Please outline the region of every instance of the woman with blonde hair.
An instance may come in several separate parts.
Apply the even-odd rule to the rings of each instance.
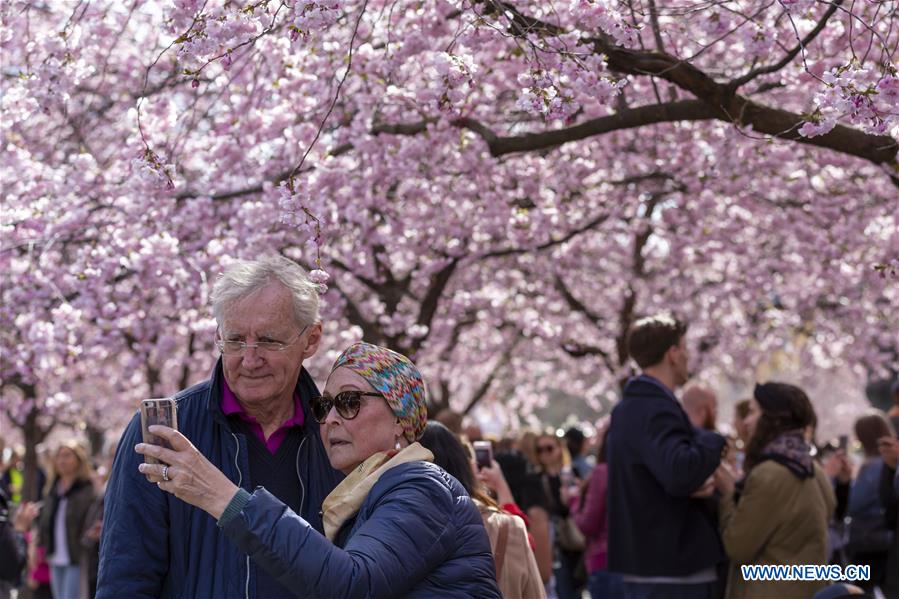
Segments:
[[[91,478],[92,470],[90,459],[83,445],[73,440],[62,443],[57,449],[53,457],[51,471],[45,491],[45,504],[40,516],[37,545],[44,548],[50,568],[50,582],[54,599],[78,599],[81,574],[80,562],[82,549],[81,540],[85,527],[88,511],[96,498]]]
[[[549,499],[549,512],[553,523],[556,564],[554,568],[555,590],[559,599],[579,599],[586,584],[586,572],[583,566],[583,553],[585,539],[571,517],[567,499],[569,493],[573,493],[579,483],[571,468],[571,459],[564,439],[550,430],[536,436],[534,447],[537,463],[537,469],[540,474],[543,487]]]

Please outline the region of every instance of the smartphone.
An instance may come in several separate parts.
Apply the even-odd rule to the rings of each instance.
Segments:
[[[562,485],[566,487],[574,487],[578,485],[577,479],[571,469],[566,467],[567,468],[563,468],[560,474],[560,480]]]
[[[840,435],[838,438],[838,449],[840,449],[844,451],[847,449],[848,445],[848,435]]]
[[[473,444],[475,455],[476,464],[479,469],[485,467],[491,467],[493,458],[492,453],[492,444],[488,441],[474,441]]]
[[[143,442],[172,449],[169,443],[163,439],[149,433],[148,427],[155,424],[164,425],[177,430],[177,408],[173,399],[148,399],[142,401],[140,406],[142,435]],[[157,459],[150,456],[145,456],[145,462],[152,464],[159,463]]]

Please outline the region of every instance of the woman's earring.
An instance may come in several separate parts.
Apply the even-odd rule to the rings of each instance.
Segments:
[[[396,450],[400,450],[401,448],[399,437],[397,437],[396,440],[395,444],[395,448]]]

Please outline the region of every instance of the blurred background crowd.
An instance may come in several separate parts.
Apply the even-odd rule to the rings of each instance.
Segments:
[[[608,571],[608,523],[607,519],[608,475],[604,443],[609,429],[609,417],[591,425],[521,430],[502,435],[484,434],[477,423],[453,411],[443,410],[432,419],[422,443],[435,453],[435,461],[460,480],[484,509],[486,523],[490,512],[517,516],[525,525],[530,550],[527,560],[509,558],[507,576],[516,576],[515,569],[534,564],[546,597],[563,599],[613,596],[618,575]],[[115,443],[92,457],[81,440],[75,436],[39,450],[41,464],[34,501],[23,501],[22,448],[3,444],[0,484],[3,505],[0,597],[14,596],[41,599],[91,598],[95,594],[105,485],[115,452]],[[895,404],[887,413],[873,408],[832,439],[818,439],[811,427],[815,459],[829,477],[837,500],[836,514],[829,523],[828,550],[831,564],[870,564],[871,581],[857,583],[873,596],[896,597],[899,568],[899,542],[897,538],[897,500],[894,482],[899,454],[899,386],[891,388]],[[737,403],[732,422],[719,422],[716,392],[701,386],[689,386],[680,395],[682,406],[696,428],[723,432],[729,441],[725,461],[739,473],[755,424],[749,398]],[[457,444],[464,448],[465,460],[456,459],[452,449]],[[509,547],[509,556],[522,547]],[[477,451],[489,446],[489,454]]]

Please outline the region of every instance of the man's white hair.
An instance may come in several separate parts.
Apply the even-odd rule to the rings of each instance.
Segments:
[[[211,297],[212,311],[218,325],[222,326],[224,313],[229,305],[254,293],[275,281],[281,283],[291,293],[295,320],[300,329],[319,321],[319,286],[310,280],[305,270],[291,259],[278,255],[267,255],[254,260],[237,260],[226,268],[215,282]]]

